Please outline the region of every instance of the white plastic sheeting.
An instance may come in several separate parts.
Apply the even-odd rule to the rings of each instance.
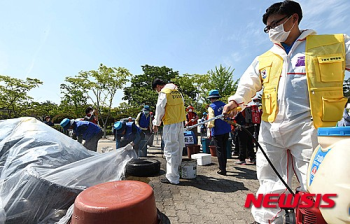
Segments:
[[[134,151],[123,148],[102,154],[87,150],[86,148],[76,141],[61,133],[49,126],[33,118],[20,118],[0,121],[0,223],[54,223],[64,216],[67,210],[74,202],[76,196],[83,190],[94,185],[105,182],[119,180],[123,177],[126,163],[131,159],[137,157]]]

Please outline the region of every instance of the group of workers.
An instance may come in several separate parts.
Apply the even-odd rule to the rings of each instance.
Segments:
[[[200,128],[200,134],[202,138],[205,136],[212,139],[211,143],[215,145],[217,150],[217,155],[219,163],[219,170],[217,173],[222,175],[226,175],[227,152],[226,151],[227,144],[233,144],[228,139],[232,140],[235,146],[233,155],[238,156],[239,161],[236,162],[236,164],[244,165],[248,163],[252,164],[256,164],[255,157],[254,144],[255,140],[252,138],[258,139],[258,130],[260,125],[261,119],[260,101],[257,97],[252,100],[255,102],[248,106],[242,111],[238,113],[236,117],[232,119],[232,122],[237,124],[249,131],[250,135],[241,129],[235,128],[234,124],[229,124],[221,120],[213,120],[209,123],[203,123],[208,119],[210,119],[222,113],[223,106],[225,106],[225,103],[219,100],[221,97],[218,90],[211,90],[207,98],[212,102],[208,107],[208,113],[203,111],[203,116],[200,120],[194,110],[193,106],[188,106],[186,110],[187,112],[186,116],[185,127],[189,128],[192,126],[197,124],[197,121],[201,123]],[[192,130],[197,139],[197,126],[190,130]],[[245,159],[250,159],[247,163]]]
[[[271,4],[262,17],[262,21],[266,26],[263,31],[267,33],[273,45],[270,50],[255,58],[251,64],[241,77],[236,93],[228,99],[227,104],[219,100],[221,96],[218,90],[210,91],[208,98],[211,102],[208,111],[209,119],[223,113],[226,117],[235,117],[238,112],[237,107],[244,109],[256,94],[262,90],[262,112],[259,136],[259,143],[281,177],[291,186],[293,170],[300,183],[298,191],[306,191],[306,174],[312,152],[317,145],[317,128],[335,126],[342,117],[347,99],[343,95],[343,82],[346,70],[350,71],[350,37],[344,34],[326,35],[317,35],[315,31],[310,29],[302,30],[298,28],[303,16],[299,3],[291,0]],[[161,180],[162,183],[179,184],[179,174],[178,169],[181,163],[184,144],[184,125],[189,126],[199,118],[191,114],[186,117],[183,97],[175,85],[156,78],[152,84],[152,88],[159,93],[152,127],[155,132],[163,122],[164,154],[167,162],[165,178]],[[262,152],[258,150],[256,154],[257,174],[260,185],[257,194],[282,194],[286,193],[286,188],[269,164]],[[218,174],[226,175],[226,155],[225,151],[228,137],[231,130],[230,124],[219,119],[208,123],[217,148],[219,167]],[[252,206],[252,214],[256,223],[282,223],[284,211],[278,207],[263,207],[259,208]],[[63,124],[70,125],[77,133],[85,126],[91,124],[73,122],[64,120]],[[114,127],[122,132],[134,129],[123,124]]]
[[[147,144],[152,146],[153,142],[152,125],[152,118],[153,116],[148,105],[145,105],[141,112],[138,115],[135,122],[130,118],[126,121],[118,121],[113,124],[112,132],[115,137],[116,143],[116,149],[126,146],[127,144],[131,144],[136,151],[139,149],[139,144],[141,140],[146,138],[148,140]],[[74,137],[76,137],[81,144],[84,139],[84,146],[88,149],[96,152],[99,139],[101,139],[103,135],[103,131],[98,125],[98,116],[96,111],[91,107],[86,108],[86,115],[83,121],[65,118],[60,124],[65,130],[72,129]]]

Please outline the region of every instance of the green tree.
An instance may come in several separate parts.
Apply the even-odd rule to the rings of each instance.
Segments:
[[[34,88],[38,87],[40,85],[44,83],[38,79],[29,78],[29,77],[24,80],[7,76],[0,75],[0,107],[6,113],[6,117],[9,118],[19,117],[27,108],[33,98],[28,95],[28,92]]]
[[[80,90],[85,90],[87,98],[91,101],[98,111],[99,115],[99,121],[102,122],[105,134],[106,134],[107,123],[110,116],[113,100],[118,89],[122,89],[128,80],[128,78],[132,75],[126,68],[118,67],[108,67],[100,63],[98,70],[82,71],[75,77],[69,77],[65,79],[70,83],[75,83]]]
[[[201,74],[196,74],[195,77],[195,81],[197,88],[198,93],[197,97],[198,101],[203,103],[203,104],[207,103],[207,97],[210,90],[214,88],[214,87],[211,83],[210,76],[209,74],[205,74],[199,75]]]
[[[123,100],[127,100],[130,105],[138,107],[141,105],[149,105],[152,111],[154,109],[157,101],[158,95],[152,88],[152,83],[155,78],[160,78],[166,82],[171,80],[171,79],[179,77],[178,71],[174,71],[170,68],[164,67],[166,66],[161,67],[155,66],[145,65],[141,66],[144,74],[136,75],[131,79],[131,83],[130,87],[124,88],[124,95]]]
[[[182,94],[184,98],[185,104],[186,105],[193,105],[193,106],[197,104],[197,97],[198,91],[195,85],[196,83],[195,75],[185,74],[184,75],[175,77],[171,79],[172,82],[177,85],[179,90]]]
[[[85,110],[87,103],[88,95],[85,89],[81,86],[81,82],[80,79],[71,78],[66,76],[65,81],[66,83],[60,84],[61,94],[64,94],[61,98],[61,105],[65,110],[65,111],[70,113],[75,117],[81,117]]]
[[[233,79],[233,73],[234,69],[224,67],[221,65],[213,70],[208,71],[207,74],[194,74],[193,84],[197,89],[197,94],[195,103],[193,105],[200,114],[207,110],[207,106],[211,103],[207,98],[210,90],[217,89],[222,97],[221,100],[224,102],[226,102],[229,96],[233,95],[236,91],[239,80],[235,81]]]
[[[212,88],[213,89],[217,89],[222,97],[224,98],[222,99],[227,99],[227,98],[235,93],[238,85],[238,80],[235,82],[233,79],[233,75],[234,69],[231,70],[231,67],[226,68],[221,65],[220,64],[219,69],[216,65],[215,70],[212,70],[208,71],[209,78],[209,82]]]
[[[142,107],[143,106],[133,106],[125,102],[121,102],[123,103],[120,103],[119,107],[116,108],[115,113],[116,113],[114,117],[115,117],[115,119],[119,120],[123,118],[126,118],[131,117],[136,118],[139,112],[141,111]]]
[[[41,103],[39,102],[31,102],[26,113],[33,117],[35,117],[43,121],[45,117],[45,116],[49,116],[52,118],[58,114],[59,113],[59,107],[57,104],[50,101],[46,101]]]

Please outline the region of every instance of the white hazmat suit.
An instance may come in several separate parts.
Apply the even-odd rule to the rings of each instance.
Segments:
[[[164,125],[163,130],[164,151],[164,155],[166,159],[167,163],[166,168],[166,177],[171,183],[175,184],[179,184],[180,175],[178,169],[181,164],[182,160],[182,151],[185,146],[184,141],[184,129],[183,122],[173,123],[175,124]],[[157,104],[156,106],[155,117],[153,121],[153,125],[157,126],[161,126],[162,119],[165,113],[165,109],[167,102],[166,94],[160,91],[158,98]],[[173,89],[177,89],[176,85],[172,84],[165,84],[164,88]]]
[[[317,138],[317,129],[314,128],[311,115],[305,67],[305,51],[306,37],[311,34],[317,34],[312,30],[304,30],[300,36],[293,45],[288,55],[283,47],[276,43],[270,50],[283,58],[283,66],[278,87],[278,113],[274,122],[270,123],[262,120],[260,128],[259,142],[276,169],[290,187],[294,171],[300,184],[299,191],[306,191],[306,174],[309,162],[314,148],[318,145]],[[236,93],[227,100],[229,101],[233,100],[244,109],[244,105],[248,104],[258,91],[262,89],[262,83],[259,71],[259,58],[257,57],[242,76]],[[288,193],[288,191],[269,165],[266,159],[259,149],[256,156],[257,168],[257,175],[260,185],[257,194],[264,194],[275,193],[277,194]],[[284,213],[280,208],[273,209],[252,207],[252,213],[255,220],[260,223],[282,223],[282,217]],[[348,36],[344,35],[346,59],[346,70],[350,71],[350,41]]]

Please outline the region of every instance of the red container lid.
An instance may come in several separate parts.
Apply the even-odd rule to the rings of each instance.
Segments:
[[[157,210],[153,191],[152,187],[145,183],[138,181],[124,180],[122,181],[107,182],[93,186],[85,190],[78,195],[75,201],[73,215],[71,219],[71,224],[97,224],[132,223],[144,223],[157,224]]]

